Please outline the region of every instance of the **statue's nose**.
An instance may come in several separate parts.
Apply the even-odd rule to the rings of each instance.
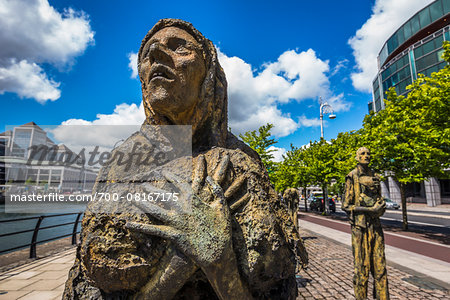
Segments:
[[[172,59],[170,55],[168,54],[168,50],[162,45],[158,43],[157,43],[150,45],[149,54],[150,64],[157,63],[166,64],[170,64],[170,63]]]

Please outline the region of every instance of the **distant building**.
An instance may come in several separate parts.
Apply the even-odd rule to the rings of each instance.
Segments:
[[[406,88],[413,80],[417,79],[417,74],[421,73],[427,76],[443,68],[447,63],[441,58],[443,51],[442,45],[443,41],[450,41],[450,0],[437,0],[432,3],[418,12],[406,22],[386,41],[378,55],[378,73],[373,82],[373,100],[369,104],[369,112],[373,111],[376,112],[384,108],[384,100],[386,91],[391,87],[395,87],[398,94],[404,95],[407,93]]]
[[[98,170],[87,168],[79,164],[55,164],[55,161],[62,161],[68,156],[76,158],[79,157],[63,144],[57,145],[48,137],[45,131],[33,122],[30,122],[0,134],[0,185],[17,184],[25,184],[33,186],[37,188],[55,190],[63,192],[68,191],[73,191],[90,192],[94,185]],[[33,146],[44,146],[51,150],[46,152],[44,158],[39,160],[30,159],[30,149]]]
[[[373,99],[368,105],[369,112],[377,112],[385,108],[384,97],[389,88],[394,87],[399,95],[407,95],[406,87],[417,79],[419,73],[429,76],[433,73],[443,68],[447,63],[441,58],[443,53],[442,41],[450,41],[450,0],[436,0],[415,14],[406,22],[386,41],[378,55],[378,73],[373,82]],[[429,180],[419,183],[412,183],[407,186],[407,198],[413,202],[420,202],[427,203],[430,207],[450,202],[450,180],[431,178]],[[398,183],[390,176],[388,181],[382,184],[382,191],[383,195],[396,201],[400,200],[400,189]]]

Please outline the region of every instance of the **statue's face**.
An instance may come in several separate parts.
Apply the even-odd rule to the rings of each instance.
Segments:
[[[172,124],[190,124],[189,119],[190,113],[199,99],[201,87],[205,77],[206,71],[206,66],[201,45],[195,39],[192,35],[182,29],[175,27],[166,27],[157,32],[148,40],[143,49],[140,71],[140,76],[144,83],[143,90],[145,105],[151,107],[152,111],[168,119],[167,121]]]
[[[371,158],[370,151],[366,148],[360,148],[358,150],[356,158],[359,163],[364,165],[368,165],[370,162]]]

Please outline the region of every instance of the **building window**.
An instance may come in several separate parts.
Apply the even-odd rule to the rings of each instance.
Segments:
[[[422,71],[428,67],[432,66],[440,61],[439,57],[438,56],[438,52],[434,52],[417,60],[416,61],[416,65],[417,71],[421,73]]]
[[[408,183],[406,186],[406,197],[420,197],[421,195],[421,184],[416,182],[412,183]]]
[[[13,156],[26,157],[27,151],[28,148],[30,144],[31,134],[31,129],[16,129],[13,142],[12,155]]]
[[[376,111],[380,111],[381,109],[381,100],[379,99],[378,98],[375,102],[375,107]]]
[[[431,19],[429,10],[430,9],[426,8],[419,13],[419,17],[421,28],[423,28],[427,26],[431,23]]]
[[[450,12],[450,1],[443,1],[443,4],[444,14],[446,14]]]
[[[437,20],[442,16],[443,16],[442,2],[441,1],[437,1],[431,5],[430,8],[431,19],[432,21],[433,22]]]
[[[441,197],[450,197],[450,180],[448,179],[440,179],[440,185]]]

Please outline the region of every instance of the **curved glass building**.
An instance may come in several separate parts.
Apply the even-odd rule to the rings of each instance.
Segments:
[[[376,112],[384,108],[384,104],[385,92],[391,87],[395,87],[398,94],[407,94],[406,86],[412,83],[413,80],[417,79],[417,74],[421,73],[427,76],[443,68],[447,63],[441,58],[443,51],[442,44],[444,40],[450,41],[450,0],[437,0],[432,3],[418,12],[406,22],[386,41],[378,55],[378,73],[373,82],[373,101],[369,103],[369,112],[374,111]]]

